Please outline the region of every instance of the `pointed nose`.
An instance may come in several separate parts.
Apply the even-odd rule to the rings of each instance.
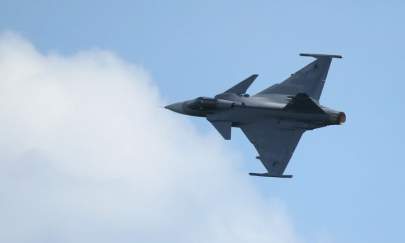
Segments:
[[[184,112],[183,107],[183,103],[181,102],[177,102],[179,103],[175,103],[170,105],[165,106],[165,108],[178,113],[182,113],[183,114]]]

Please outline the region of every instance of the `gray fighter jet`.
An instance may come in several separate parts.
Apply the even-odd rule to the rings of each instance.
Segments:
[[[231,139],[231,127],[240,127],[244,133],[255,147],[259,155],[257,159],[261,160],[268,173],[248,173],[255,176],[289,178],[293,176],[284,174],[287,165],[302,135],[305,131],[332,125],[336,125],[344,123],[346,119],[345,113],[320,105],[319,101],[325,82],[332,58],[342,58],[338,55],[314,54],[299,54],[303,56],[309,56],[317,59],[296,72],[283,82],[273,85],[250,97],[246,92],[258,75],[251,76],[224,92],[217,95],[213,98],[203,97],[172,104],[164,107],[175,112],[192,116],[205,117],[218,131],[226,140]]]

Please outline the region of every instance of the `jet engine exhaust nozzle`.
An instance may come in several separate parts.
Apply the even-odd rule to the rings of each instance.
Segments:
[[[340,112],[338,115],[338,118],[337,119],[339,124],[342,124],[346,122],[346,114],[344,112]]]

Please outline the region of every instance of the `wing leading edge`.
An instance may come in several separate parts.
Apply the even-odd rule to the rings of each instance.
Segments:
[[[290,129],[278,128],[276,120],[268,120],[241,126],[241,129],[255,147],[260,156],[256,157],[261,160],[268,173],[261,174],[257,173],[252,173],[249,175],[260,176],[273,177],[290,178],[291,176],[283,174],[301,137],[305,130],[295,129]]]
[[[274,93],[282,94],[295,95],[299,93],[306,93],[311,97],[318,101],[321,95],[328,72],[331,62],[332,58],[342,58],[338,55],[316,54],[305,54],[299,54],[302,56],[308,56],[316,58],[316,60],[307,65],[293,74],[288,78],[282,82],[274,85],[256,94],[256,96],[265,96],[269,94],[276,94]]]

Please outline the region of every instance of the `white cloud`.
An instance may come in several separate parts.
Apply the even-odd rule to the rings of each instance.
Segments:
[[[162,102],[157,90],[147,73],[141,68],[123,61],[113,54],[105,51],[84,51],[71,56],[40,53],[27,41],[13,34],[5,33],[0,38],[0,242],[199,242],[299,242],[282,206],[264,200],[251,184],[245,171],[237,171],[238,157],[227,151],[219,137],[201,135],[189,124],[175,115],[161,108]]]

